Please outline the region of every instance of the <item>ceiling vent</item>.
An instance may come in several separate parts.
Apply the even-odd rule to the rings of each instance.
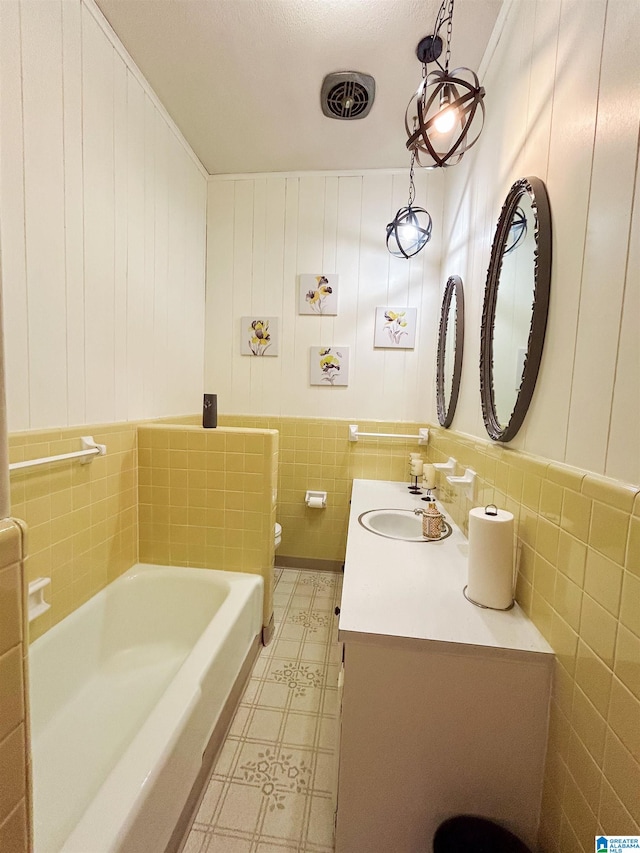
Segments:
[[[375,97],[375,81],[373,77],[367,74],[349,71],[331,73],[324,78],[321,90],[321,102],[322,110],[325,116],[336,119],[349,120],[364,118],[370,111]]]

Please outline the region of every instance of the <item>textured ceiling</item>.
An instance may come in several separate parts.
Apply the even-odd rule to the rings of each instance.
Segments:
[[[383,168],[402,168],[408,165],[403,122],[406,107],[421,78],[421,66],[415,56],[416,43],[431,30],[440,4],[435,0],[196,0],[96,0],[107,19],[210,174],[224,173]],[[370,115],[363,119],[345,122],[324,117],[320,105],[320,86],[326,73],[350,69],[372,74],[376,81],[376,99]],[[452,46],[452,65],[465,65],[477,71],[503,0],[458,0],[455,7]],[[490,92],[485,99],[490,110]]]

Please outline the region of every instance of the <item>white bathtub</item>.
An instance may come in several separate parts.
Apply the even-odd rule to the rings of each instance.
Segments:
[[[202,765],[202,755],[226,701],[262,626],[263,581],[259,576],[200,569],[137,565],[32,644],[29,659],[34,789],[35,853],[163,853]]]

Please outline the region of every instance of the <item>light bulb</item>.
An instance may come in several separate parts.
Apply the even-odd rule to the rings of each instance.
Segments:
[[[456,110],[448,105],[445,108],[440,110],[435,119],[434,124],[436,131],[443,134],[447,133],[453,129],[456,119]]]
[[[417,240],[419,235],[418,230],[415,225],[409,224],[403,224],[398,230],[398,237],[403,244],[409,244]]]

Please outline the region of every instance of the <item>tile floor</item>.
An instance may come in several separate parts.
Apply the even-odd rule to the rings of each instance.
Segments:
[[[269,647],[262,649],[217,761],[207,789],[182,853],[333,853],[333,833],[337,775],[337,683],[342,649],[337,640],[337,620],[333,612],[340,599],[342,574],[276,568],[276,585],[274,595],[275,635]]]

